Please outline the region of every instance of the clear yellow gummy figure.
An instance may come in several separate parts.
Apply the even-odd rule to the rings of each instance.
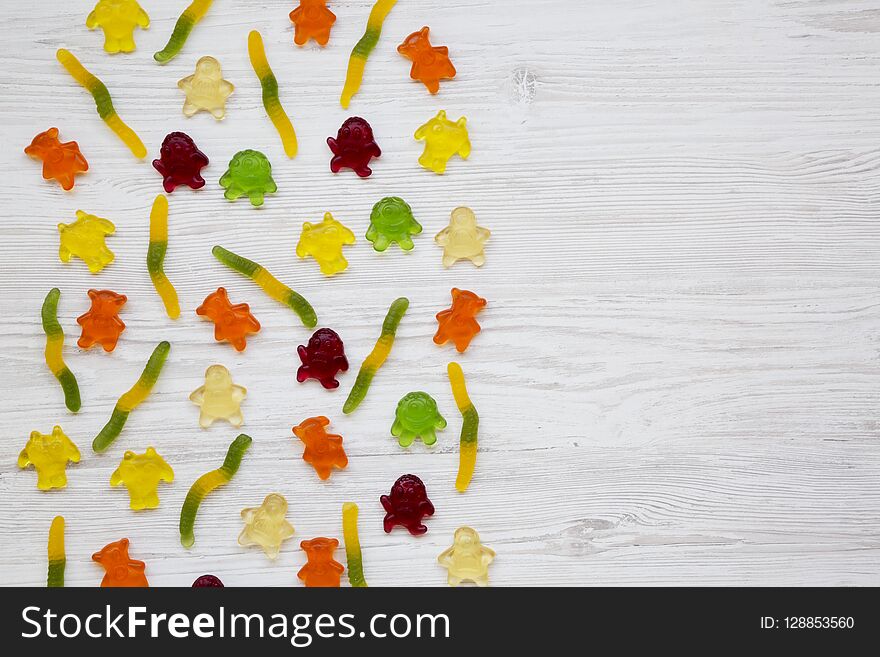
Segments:
[[[38,475],[37,485],[38,489],[43,490],[65,487],[67,483],[66,468],[68,462],[78,463],[80,459],[80,452],[75,444],[63,432],[61,427],[57,425],[52,428],[51,434],[42,434],[37,431],[31,432],[28,442],[18,456],[18,467],[24,468],[33,463]]]
[[[86,19],[86,25],[89,29],[102,28],[105,36],[104,50],[109,53],[130,52],[135,51],[135,44],[133,34],[136,27],[148,28],[150,23],[149,17],[136,0],[100,0]]]
[[[130,508],[136,510],[157,508],[159,506],[158,485],[160,481],[172,482],[174,478],[173,470],[157,451],[150,445],[144,454],[137,454],[132,451],[126,451],[118,467],[112,474],[110,480],[110,486],[126,485],[130,498]]]
[[[198,60],[194,74],[179,80],[178,87],[187,95],[183,107],[184,116],[190,117],[199,111],[209,111],[218,121],[225,117],[225,106],[227,99],[234,91],[234,86],[228,81],[223,79],[221,66],[218,60],[210,56],[204,56]]]
[[[59,258],[66,263],[70,261],[72,256],[81,258],[92,273],[98,273],[107,265],[113,262],[115,256],[106,245],[105,236],[115,233],[115,227],[113,223],[106,219],[77,210],[76,214],[77,218],[75,222],[68,224],[59,223],[57,227],[60,234]]]
[[[418,128],[414,135],[416,140],[425,142],[424,152],[419,159],[420,165],[439,174],[444,174],[448,160],[457,153],[462,159],[467,159],[472,151],[466,124],[468,120],[463,116],[454,122],[446,118],[445,110],[440,110],[437,115]]]
[[[455,531],[453,545],[444,551],[438,558],[438,562],[448,570],[448,583],[452,586],[457,586],[463,581],[471,581],[482,587],[488,586],[488,568],[495,557],[495,552],[489,548],[482,545],[479,536],[475,530],[469,527],[463,526]]]
[[[294,528],[285,518],[288,506],[286,499],[281,494],[274,493],[267,495],[260,507],[242,509],[241,515],[245,525],[238,539],[239,544],[245,547],[258,545],[262,547],[267,557],[274,560],[278,556],[282,542],[294,535]]]
[[[236,428],[241,426],[244,420],[240,407],[241,403],[246,397],[247,390],[242,386],[233,383],[231,375],[227,368],[222,365],[214,364],[207,369],[205,375],[205,384],[194,391],[190,396],[190,400],[200,407],[199,425],[203,428],[209,428],[216,419],[225,419]]]
[[[457,260],[464,259],[470,260],[475,266],[480,267],[485,263],[484,246],[491,234],[489,230],[477,225],[475,215],[469,207],[458,207],[452,211],[449,225],[440,231],[435,237],[435,242],[444,249],[442,264],[447,268],[453,265]]]
[[[334,218],[330,212],[325,212],[322,223],[314,224],[307,222],[303,224],[301,235],[296,248],[297,256],[301,258],[311,256],[318,262],[321,272],[327,276],[331,276],[347,269],[348,263],[342,252],[343,245],[350,245],[355,243],[355,236],[353,232]]]

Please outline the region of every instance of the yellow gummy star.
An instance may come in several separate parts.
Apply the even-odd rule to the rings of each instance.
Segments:
[[[41,490],[46,490],[65,487],[67,483],[66,468],[68,462],[76,463],[80,461],[80,453],[76,445],[63,432],[61,427],[56,424],[50,434],[42,434],[37,431],[32,431],[25,447],[20,453],[18,459],[18,465],[21,469],[33,464],[38,474],[37,487]]]
[[[246,547],[256,545],[261,546],[268,557],[274,560],[278,556],[282,542],[294,535],[294,528],[285,518],[288,506],[286,499],[280,494],[275,493],[267,495],[260,507],[242,509],[241,516],[246,524],[238,539],[239,544]]]
[[[471,581],[482,587],[488,586],[488,568],[496,556],[494,551],[482,545],[478,534],[473,528],[462,526],[455,531],[453,545],[443,552],[438,558],[438,562],[448,570],[448,583],[452,586],[457,586],[463,581]]]
[[[184,116],[190,117],[199,111],[208,111],[218,120],[223,119],[225,115],[225,106],[227,98],[233,93],[234,87],[230,82],[222,78],[222,69],[218,60],[210,56],[204,56],[198,60],[194,74],[179,80],[178,87],[187,95],[183,107]]]

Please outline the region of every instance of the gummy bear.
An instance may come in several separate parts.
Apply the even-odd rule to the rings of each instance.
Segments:
[[[385,533],[390,533],[396,525],[402,525],[413,535],[421,535],[427,533],[427,528],[422,522],[422,517],[433,515],[435,510],[433,505],[427,497],[426,489],[420,478],[411,474],[405,474],[398,479],[391,488],[390,495],[381,495],[380,501],[386,513],[383,524]]]
[[[354,116],[347,119],[338,130],[336,138],[328,137],[327,143],[333,155],[330,164],[330,168],[333,173],[337,173],[344,167],[352,169],[360,178],[371,176],[372,171],[369,166],[370,159],[381,156],[381,150],[374,140],[372,128],[364,118]]]
[[[223,583],[217,576],[210,574],[206,574],[197,578],[192,585],[193,588],[202,588],[200,587],[211,588],[224,587]]]
[[[124,538],[107,545],[100,551],[92,555],[92,560],[102,565],[106,572],[101,583],[101,587],[149,587],[145,572],[145,562],[132,559],[128,555],[129,539]]]
[[[216,419],[225,419],[236,428],[241,426],[244,420],[240,407],[241,403],[246,397],[247,390],[242,386],[234,384],[227,368],[222,365],[214,364],[207,369],[205,375],[205,384],[194,391],[190,396],[190,400],[200,407],[199,425],[203,428],[210,427]]]
[[[245,547],[257,545],[261,546],[266,556],[273,560],[278,557],[282,542],[294,535],[294,528],[285,518],[288,507],[286,499],[280,494],[274,493],[266,496],[261,506],[253,508],[245,508],[240,512],[245,525],[238,539],[239,544]]]
[[[445,267],[449,267],[462,258],[469,260],[479,268],[485,263],[484,245],[491,235],[489,230],[477,225],[475,215],[471,209],[466,207],[458,207],[452,211],[449,225],[440,231],[435,237],[435,242],[444,249],[442,262]]]
[[[300,5],[289,13],[289,17],[295,26],[294,42],[300,46],[304,46],[311,37],[322,47],[328,43],[331,29],[336,20],[335,14],[326,7],[326,0],[300,0]]]
[[[259,331],[261,327],[256,318],[250,313],[248,304],[244,303],[234,305],[230,303],[226,289],[222,287],[207,296],[201,306],[196,309],[196,313],[201,316],[205,316],[215,324],[215,340],[219,341],[228,340],[236,350],[243,351],[246,347],[246,336]]]
[[[297,256],[301,258],[311,256],[318,262],[321,272],[327,277],[343,271],[349,266],[342,252],[342,246],[354,244],[356,240],[353,232],[334,218],[331,213],[326,212],[321,223],[317,224],[305,222],[296,249]]]
[[[172,132],[167,135],[163,141],[160,151],[160,158],[153,160],[153,166],[163,177],[163,187],[167,193],[172,193],[178,185],[186,185],[193,189],[199,189],[205,185],[205,181],[201,175],[200,170],[208,165],[209,161],[206,155],[198,149],[190,136],[182,132]]]
[[[482,587],[488,586],[488,568],[496,556],[494,551],[482,545],[478,533],[472,528],[464,526],[457,529],[454,534],[453,545],[445,550],[438,556],[438,562],[448,570],[448,582],[450,586],[457,586],[463,581],[471,581]]]
[[[297,351],[302,363],[297,372],[297,381],[302,383],[310,378],[318,379],[325,389],[336,389],[339,385],[339,381],[335,378],[338,371],[348,371],[348,362],[344,352],[344,345],[336,332],[328,328],[323,328],[316,331],[309,340],[307,345],[299,345]]]
[[[386,250],[391,243],[398,243],[402,250],[408,251],[415,247],[410,236],[420,234],[423,228],[414,218],[411,207],[402,199],[398,197],[385,197],[375,204],[371,212],[370,225],[366,234],[366,239],[372,243],[375,251],[382,252]]]
[[[226,189],[224,196],[229,200],[233,201],[243,195],[247,195],[252,205],[256,207],[261,206],[264,201],[264,195],[277,192],[277,186],[271,176],[271,164],[263,153],[255,150],[247,149],[236,153],[230,162],[227,170],[220,179],[219,184]]]
[[[344,566],[333,558],[335,549],[340,545],[337,539],[319,537],[306,541],[302,541],[300,545],[307,557],[307,562],[300,570],[297,575],[304,583],[306,587],[339,587],[341,575],[344,571]]]
[[[75,141],[61,143],[58,138],[59,132],[58,128],[53,127],[35,136],[30,145],[25,148],[24,152],[33,158],[42,160],[43,164],[42,177],[47,180],[54,179],[67,191],[74,187],[75,179],[75,174],[89,170],[88,164]]]
[[[77,210],[76,214],[77,218],[75,222],[68,224],[59,223],[57,227],[60,234],[59,256],[62,262],[70,262],[72,255],[81,258],[93,274],[99,272],[107,265],[113,262],[115,256],[106,245],[105,236],[115,233],[115,227],[113,223],[106,219]]]
[[[464,352],[475,335],[480,332],[481,328],[474,316],[486,306],[487,301],[470,291],[452,288],[452,307],[442,311],[435,316],[438,321],[438,329],[433,339],[436,344],[442,345],[451,340],[460,354]]]
[[[171,483],[174,478],[173,470],[157,451],[150,445],[144,454],[137,454],[132,451],[126,451],[118,467],[112,474],[110,480],[110,486],[116,486],[123,485],[127,488],[130,499],[130,508],[136,510],[157,508],[159,506],[158,485],[160,481]]]
[[[149,17],[136,0],[100,0],[86,19],[86,25],[90,30],[99,27],[103,29],[105,39],[104,48],[107,53],[130,52],[135,51],[135,44],[133,36],[135,27],[148,28],[150,23]]]
[[[99,343],[107,353],[115,349],[119,336],[125,330],[125,324],[118,316],[119,311],[127,301],[127,297],[109,290],[100,290],[90,289],[87,294],[91,300],[91,307],[87,312],[77,318],[77,323],[82,326],[82,332],[77,344],[82,348],[87,349]]]
[[[221,66],[218,60],[210,56],[204,56],[197,61],[194,74],[181,79],[178,83],[178,87],[185,93],[186,97],[183,107],[183,114],[189,118],[200,111],[209,111],[218,121],[225,117],[225,106],[227,99],[234,91],[234,86],[227,80],[223,79]]]
[[[78,463],[80,459],[80,453],[76,445],[63,432],[62,428],[57,425],[52,428],[51,434],[42,434],[37,431],[32,431],[25,447],[20,453],[18,459],[18,468],[25,468],[32,463],[38,475],[37,485],[38,489],[43,490],[65,487],[67,483],[66,468],[68,462]]]
[[[425,445],[433,445],[437,439],[435,433],[435,429],[444,429],[447,424],[446,420],[440,415],[435,400],[425,392],[409,392],[398,403],[395,414],[395,419],[391,428],[392,435],[398,438],[401,447],[409,447],[416,437],[420,437]]]
[[[413,62],[410,73],[411,79],[423,82],[432,95],[439,91],[439,80],[455,78],[456,71],[448,56],[448,48],[444,46],[438,47],[432,46],[429,39],[429,27],[425,26],[420,30],[409,35],[397,49],[399,53]]]
[[[419,158],[420,165],[439,174],[444,174],[449,159],[457,153],[462,159],[467,159],[472,151],[466,124],[466,117],[462,116],[455,122],[447,119],[445,110],[440,110],[437,115],[418,128],[414,135],[416,140],[425,142],[424,152]]]
[[[325,428],[330,422],[328,418],[323,416],[319,416],[306,419],[293,429],[293,433],[306,445],[302,459],[312,465],[316,471],[320,479],[325,480],[329,478],[334,466],[341,469],[347,466],[348,460],[343,447],[343,438],[339,435],[327,433]]]

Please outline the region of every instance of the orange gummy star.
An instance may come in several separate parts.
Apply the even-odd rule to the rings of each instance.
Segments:
[[[348,459],[343,448],[343,438],[339,435],[327,433],[325,427],[330,424],[329,418],[322,416],[305,419],[301,424],[293,428],[293,433],[306,445],[302,459],[312,465],[316,471],[320,479],[325,480],[329,478],[334,466],[341,469],[347,467]]]
[[[336,539],[319,537],[314,539],[301,542],[301,547],[307,555],[307,562],[300,570],[297,575],[304,582],[306,587],[340,587],[340,575],[344,572],[344,566],[333,558],[334,552],[340,542]]]
[[[64,190],[73,189],[75,174],[88,171],[88,164],[75,141],[61,143],[58,138],[59,132],[57,128],[53,127],[48,130],[36,135],[29,146],[23,150],[26,154],[43,162],[43,178],[47,180],[53,179],[57,180]]]
[[[482,329],[474,317],[486,306],[487,301],[470,291],[452,288],[452,307],[435,315],[439,324],[438,329],[433,339],[436,344],[441,345],[451,340],[460,354],[464,352],[475,335]]]
[[[120,310],[127,300],[127,296],[108,290],[101,290],[89,289],[88,294],[91,300],[91,307],[87,312],[77,318],[77,322],[82,328],[81,336],[77,343],[81,348],[88,349],[99,343],[107,353],[115,349],[119,336],[125,330],[126,324],[117,316]]]
[[[413,62],[410,74],[411,79],[423,82],[432,95],[439,91],[439,83],[441,79],[449,79],[455,77],[456,70],[448,56],[448,48],[444,46],[436,47],[431,45],[429,38],[429,27],[425,26],[420,30],[409,35],[397,49],[399,53]]]
[[[246,347],[246,336],[259,331],[261,327],[256,318],[250,313],[248,304],[244,303],[234,305],[230,303],[225,287],[219,287],[217,291],[208,295],[201,306],[195,310],[198,315],[208,317],[215,325],[215,339],[219,341],[228,340],[236,350],[243,351]]]
[[[101,583],[101,587],[149,587],[145,572],[145,563],[138,560],[131,559],[128,554],[129,539],[124,538],[107,545],[100,551],[92,555],[92,560],[100,564],[105,568],[106,572]]]
[[[326,0],[300,0],[300,5],[289,14],[290,19],[295,25],[295,31],[294,42],[302,47],[311,37],[321,46],[325,46],[329,39],[331,27],[336,21],[336,15],[326,7]]]

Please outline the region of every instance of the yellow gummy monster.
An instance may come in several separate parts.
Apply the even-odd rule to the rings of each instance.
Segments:
[[[488,568],[496,556],[495,552],[481,544],[479,536],[475,530],[469,527],[463,526],[455,531],[453,545],[444,551],[438,558],[438,562],[448,570],[448,583],[452,586],[457,586],[463,581],[471,581],[482,587],[488,586]]]
[[[99,272],[107,265],[113,262],[115,257],[106,245],[105,236],[115,233],[115,227],[113,223],[106,219],[77,210],[76,214],[77,218],[75,222],[68,224],[59,223],[57,227],[60,234],[60,243],[59,256],[62,262],[70,262],[72,255],[81,258],[93,274]]]
[[[68,462],[76,463],[80,461],[80,452],[75,444],[63,432],[61,427],[57,425],[52,428],[51,434],[42,434],[37,431],[31,432],[28,442],[18,456],[18,467],[24,468],[33,463],[38,475],[37,485],[38,489],[43,490],[65,487],[67,483],[66,468]]]
[[[105,36],[104,50],[109,53],[130,52],[135,51],[135,44],[133,34],[136,27],[148,28],[150,23],[149,17],[136,0],[100,0],[86,19],[86,25],[89,29],[102,28]]]
[[[130,500],[130,508],[136,510],[157,508],[159,506],[158,485],[160,481],[172,482],[174,478],[173,470],[163,458],[157,453],[153,447],[149,446],[144,454],[137,454],[132,451],[126,451],[118,467],[112,474],[110,480],[110,486],[118,486],[123,483],[129,492]]]
[[[296,250],[298,257],[303,258],[311,256],[318,262],[321,272],[327,276],[331,276],[347,269],[348,263],[342,252],[343,245],[350,245],[355,243],[355,236],[353,232],[334,218],[330,212],[325,212],[322,223],[314,224],[307,222],[303,224],[301,235]]]
[[[245,547],[257,545],[262,547],[267,557],[273,560],[277,558],[282,542],[294,535],[294,528],[285,518],[288,506],[286,499],[281,494],[274,493],[267,495],[260,507],[242,509],[241,516],[246,524],[238,539],[239,544]]]
[[[419,159],[419,163],[425,168],[440,174],[444,173],[449,159],[457,153],[463,160],[469,157],[471,149],[467,127],[467,119],[463,116],[454,122],[447,119],[445,110],[440,110],[437,115],[418,128],[414,135],[416,140],[425,142],[424,152]]]
[[[216,419],[224,419],[228,421],[235,427],[240,427],[244,420],[240,407],[241,403],[246,397],[247,390],[242,386],[234,384],[227,368],[222,365],[214,364],[207,369],[205,375],[205,385],[201,386],[190,395],[190,400],[200,407],[199,425],[203,428],[210,427]]]
[[[442,262],[445,267],[449,267],[462,258],[469,260],[479,268],[485,263],[484,245],[491,235],[489,230],[477,225],[475,215],[471,209],[466,207],[458,207],[452,211],[449,225],[440,231],[435,237],[435,242],[444,249]]]
[[[190,117],[199,111],[209,111],[218,121],[225,117],[225,106],[227,99],[234,91],[234,86],[227,80],[223,79],[221,66],[218,60],[210,56],[204,56],[198,60],[194,74],[180,80],[177,86],[187,95],[183,107],[184,116]]]

